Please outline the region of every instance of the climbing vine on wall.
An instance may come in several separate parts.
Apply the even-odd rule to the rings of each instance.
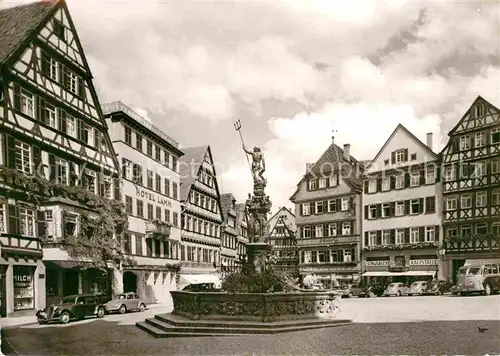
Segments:
[[[51,198],[57,197],[64,198],[78,203],[85,208],[77,211],[79,215],[79,227],[73,232],[63,231],[63,237],[60,242],[65,245],[70,256],[79,258],[100,267],[105,267],[107,262],[112,260],[117,261],[123,259],[123,254],[117,240],[113,238],[114,233],[120,234],[128,226],[128,217],[123,202],[104,198],[93,193],[81,187],[64,185],[52,182],[42,177],[36,176],[28,176],[12,168],[0,166],[0,179],[12,187],[25,193],[28,199],[33,201],[38,205],[43,205]],[[42,239],[42,243],[48,243],[47,239]],[[65,217],[66,211],[63,215],[63,222]]]

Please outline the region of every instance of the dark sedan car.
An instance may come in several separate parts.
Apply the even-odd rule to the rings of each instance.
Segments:
[[[382,296],[385,289],[385,286],[380,284],[374,284],[366,286],[361,292],[360,291],[359,297],[363,298],[364,297],[373,297]]]
[[[442,295],[451,291],[452,286],[449,282],[445,281],[432,281],[434,282],[428,284],[426,289],[423,293],[423,294],[428,295]]]
[[[54,304],[49,306],[44,309],[37,311],[36,316],[39,324],[45,324],[51,322],[58,322],[65,324],[72,320],[83,319],[89,316],[97,316],[99,319],[103,317],[105,313],[105,309],[102,303],[103,297],[101,296],[90,294],[82,294],[80,295],[75,295],[67,296],[62,299],[60,304]]]

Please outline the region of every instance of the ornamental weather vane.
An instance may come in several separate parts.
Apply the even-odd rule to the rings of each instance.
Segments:
[[[266,195],[265,190],[267,182],[263,175],[266,169],[264,155],[259,147],[254,147],[253,151],[248,150],[245,145],[241,131],[242,126],[240,120],[236,120],[234,124],[235,130],[239,133],[245,155],[249,164],[253,179],[253,197],[250,193],[246,204],[246,208],[250,218],[249,234],[250,236],[251,242],[260,242],[266,236],[267,216],[270,211],[272,205],[269,196]],[[248,161],[250,156],[252,158],[252,162]]]

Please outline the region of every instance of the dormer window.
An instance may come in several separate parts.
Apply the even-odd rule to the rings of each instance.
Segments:
[[[474,108],[474,116],[477,118],[484,116],[484,106],[481,104],[477,104]]]
[[[317,188],[316,180],[314,179],[312,179],[308,181],[308,189],[311,190],[316,190]]]
[[[395,152],[396,162],[396,163],[400,163],[405,161],[405,151],[404,149],[400,149]]]
[[[327,179],[329,180],[328,185],[330,187],[334,187],[338,185],[338,182],[337,175],[334,174],[332,175]]]
[[[318,181],[318,188],[321,189],[326,188],[326,179],[324,178],[320,178]]]

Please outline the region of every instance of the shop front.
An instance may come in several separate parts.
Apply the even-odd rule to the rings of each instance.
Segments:
[[[356,263],[348,263],[344,266],[340,266],[337,264],[330,264],[330,266],[321,265],[315,266],[300,266],[300,274],[302,278],[308,275],[312,275],[316,277],[317,282],[322,284],[325,288],[329,288],[333,287],[360,283],[360,273]]]

